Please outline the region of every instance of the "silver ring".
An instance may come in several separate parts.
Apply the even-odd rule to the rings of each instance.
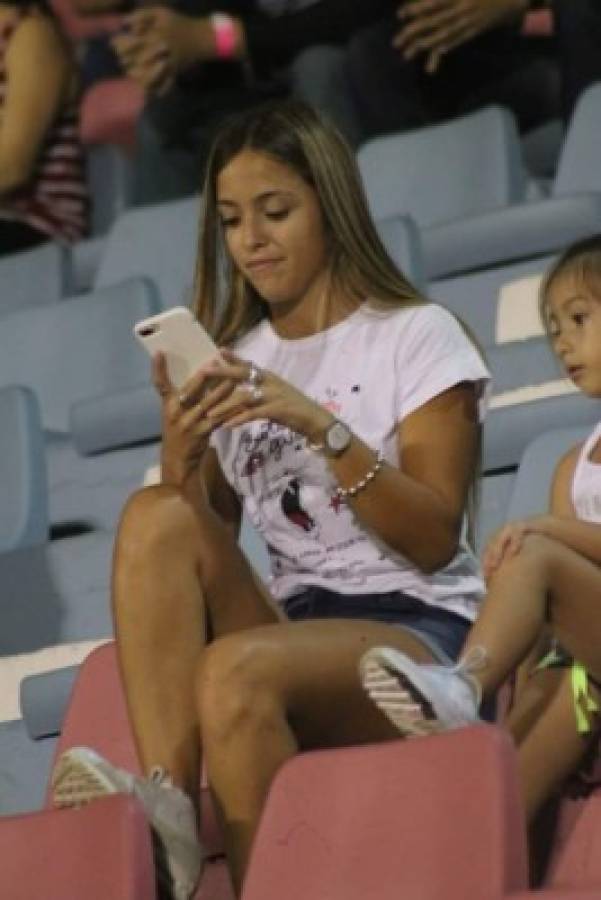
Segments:
[[[250,395],[254,402],[258,402],[262,400],[264,395],[261,387],[256,384],[256,382],[252,382],[249,380],[245,382],[244,381],[243,385],[245,389]]]
[[[260,369],[252,362],[250,365],[247,381],[250,385],[256,386],[261,383],[262,377],[262,373]]]

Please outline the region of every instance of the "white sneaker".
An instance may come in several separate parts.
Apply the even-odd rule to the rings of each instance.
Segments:
[[[52,774],[53,800],[57,807],[70,807],[85,804],[99,797],[117,793],[133,794],[141,802],[153,832],[159,886],[166,891],[166,896],[175,900],[189,900],[200,878],[203,854],[198,835],[194,805],[188,796],[174,785],[162,769],[154,770],[149,778],[141,778],[116,767],[91,749],[77,746],[62,754]]]
[[[473,655],[452,666],[417,663],[405,654],[393,648],[376,646],[365,653],[360,662],[360,675],[363,687],[376,705],[405,736],[420,736],[441,732],[477,722],[481,696],[479,684],[468,672],[479,666]]]

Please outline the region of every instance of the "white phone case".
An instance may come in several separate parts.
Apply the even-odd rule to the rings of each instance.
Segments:
[[[169,378],[176,390],[180,390],[202,365],[218,355],[218,349],[212,339],[186,307],[176,307],[167,311],[138,322],[134,327],[134,334],[152,356],[159,351],[165,354]]]

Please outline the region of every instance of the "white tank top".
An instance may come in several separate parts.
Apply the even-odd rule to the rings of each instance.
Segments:
[[[571,491],[572,501],[578,519],[592,523],[601,524],[601,463],[594,463],[589,458],[596,445],[601,438],[601,423],[600,421],[586,440],[583,446],[577,462],[572,481]]]

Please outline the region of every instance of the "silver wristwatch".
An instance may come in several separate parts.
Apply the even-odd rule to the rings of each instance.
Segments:
[[[323,451],[326,455],[335,457],[341,455],[348,447],[352,439],[352,433],[345,424],[336,419],[327,429],[324,436],[324,440]]]

